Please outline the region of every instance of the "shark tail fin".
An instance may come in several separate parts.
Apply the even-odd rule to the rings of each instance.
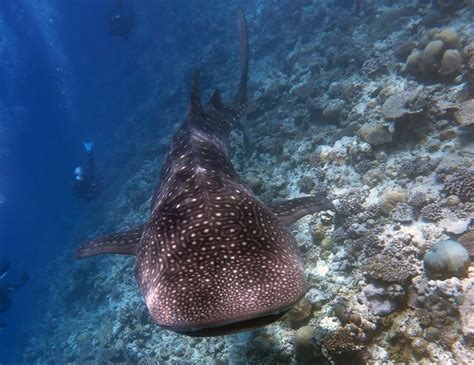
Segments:
[[[93,146],[93,142],[89,141],[84,141],[82,142],[83,144],[84,148],[88,154],[89,153],[92,151]]]
[[[191,89],[190,111],[190,115],[197,115],[201,114],[203,110],[200,98],[200,74],[199,69],[196,68],[193,74]]]
[[[92,256],[104,254],[112,254],[135,255],[137,245],[140,241],[144,226],[142,225],[127,231],[119,233],[111,234],[99,237],[93,240],[87,241],[80,245],[75,252],[75,259],[80,259]]]
[[[323,195],[318,195],[316,196],[310,196],[288,200],[281,203],[274,204],[269,206],[270,210],[276,215],[278,219],[283,225],[287,226],[306,215],[325,210],[333,210],[334,208],[332,203]]]
[[[240,53],[241,73],[236,99],[238,106],[244,107],[247,102],[247,83],[248,79],[249,59],[249,46],[248,29],[244,14],[240,6],[237,10],[238,23],[239,37]]]

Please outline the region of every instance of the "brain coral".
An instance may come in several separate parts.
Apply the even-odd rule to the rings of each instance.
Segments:
[[[441,40],[434,40],[429,42],[423,51],[422,55],[421,64],[421,71],[425,74],[429,74],[434,72],[438,69],[441,59],[443,55],[444,45]]]
[[[460,51],[460,38],[455,29],[448,28],[441,31],[437,29],[432,29],[423,36],[418,43],[418,48],[413,49],[408,57],[402,71],[415,75],[431,76],[440,75],[444,77],[457,74],[461,70],[463,61]],[[468,61],[468,57],[464,58]],[[469,48],[467,52],[469,55]]]
[[[418,72],[420,68],[421,64],[422,55],[422,51],[418,50],[419,49],[414,49],[408,56],[406,60],[406,62],[403,68],[404,73],[405,72],[414,74]]]
[[[442,76],[446,76],[455,72],[461,69],[462,65],[462,59],[461,55],[459,51],[454,49],[450,49],[445,52],[441,61],[441,66],[440,64],[439,72]]]
[[[445,44],[447,48],[451,48],[454,49],[459,48],[460,44],[460,41],[459,36],[456,31],[452,28],[447,28],[436,34],[432,37],[436,40],[440,40]]]
[[[461,277],[465,275],[470,264],[470,259],[469,254],[465,248],[459,243],[453,240],[445,240],[439,242],[430,250],[426,252],[423,260],[427,276],[434,279],[447,279],[453,277]]]
[[[307,325],[300,328],[296,331],[295,340],[295,351],[298,363],[312,363],[316,362],[316,354],[317,350],[313,343],[313,338],[315,335],[316,330],[312,326]]]

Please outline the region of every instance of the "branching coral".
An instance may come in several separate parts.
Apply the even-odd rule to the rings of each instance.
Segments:
[[[357,196],[348,196],[350,195],[339,198],[336,204],[337,220],[338,224],[339,223],[346,228],[347,228],[355,221],[354,217],[362,210],[361,198]]]
[[[361,71],[363,74],[368,76],[374,78],[383,74],[387,72],[387,60],[382,59],[378,58],[369,58],[362,64]]]
[[[366,236],[360,239],[363,243],[363,245],[362,252],[365,257],[371,257],[376,255],[380,253],[383,248],[383,242],[379,239],[378,234],[380,232],[373,230],[375,231],[372,231]]]
[[[351,352],[360,350],[361,346],[357,340],[351,335],[347,329],[342,328],[328,334],[324,340],[323,339],[323,344],[329,354],[336,355],[347,352]]]
[[[463,201],[469,201],[473,198],[474,190],[474,169],[461,168],[451,175],[447,177],[444,183],[444,189],[450,194],[456,195],[460,197]]]
[[[441,220],[443,217],[443,213],[441,208],[438,203],[432,203],[427,205],[421,209],[420,213],[422,217],[423,218],[428,221],[435,222]]]
[[[422,176],[427,175],[433,171],[437,164],[437,161],[433,161],[428,157],[417,157],[417,158],[403,161],[401,165],[400,169],[405,175],[409,177],[414,178],[418,176]]]
[[[405,260],[401,260],[391,255],[385,253],[381,253],[368,259],[365,264],[365,268],[370,276],[374,279],[383,281],[389,283],[403,283],[415,275],[414,267]]]
[[[425,193],[418,191],[419,192],[415,192],[409,196],[408,201],[409,204],[417,210],[420,210],[429,203],[428,199]]]

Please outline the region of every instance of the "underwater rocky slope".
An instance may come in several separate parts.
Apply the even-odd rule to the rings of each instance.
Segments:
[[[24,363],[53,364],[271,364],[358,363],[445,363],[468,364],[474,356],[474,270],[471,263],[474,253],[474,34],[472,1],[396,1],[361,2],[307,1],[260,1],[246,9],[251,36],[251,57],[248,117],[252,149],[251,157],[244,154],[239,134],[233,135],[233,161],[239,173],[261,199],[270,202],[324,191],[334,201],[337,211],[305,217],[291,227],[302,250],[310,291],[284,320],[256,331],[215,338],[190,339],[159,328],[151,321],[134,279],[133,259],[122,257],[97,258],[89,262],[72,263],[69,251],[58,258],[54,276],[62,279],[50,284],[24,357]],[[82,225],[90,228],[86,236],[130,227],[146,219],[149,201],[169,137],[153,141],[154,118],[137,116],[130,125],[141,125],[141,133],[130,134],[143,152],[139,165],[126,167],[132,174],[119,190],[96,204],[95,211]],[[237,78],[236,58],[222,59],[221,52],[235,53],[230,43],[222,49],[221,39],[211,39],[215,43],[207,46],[202,73],[214,78],[208,82],[226,92]],[[170,125],[183,120],[184,110],[171,104],[164,117]],[[154,109],[151,105],[144,107],[144,113]]]

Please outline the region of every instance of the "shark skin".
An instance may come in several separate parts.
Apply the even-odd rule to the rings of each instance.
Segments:
[[[238,127],[247,102],[247,87],[249,52],[247,25],[242,11],[238,9],[241,63],[241,76],[235,101],[230,107],[224,104],[217,89],[213,94],[208,104],[202,106],[199,95],[199,71],[195,72],[192,83],[190,109],[185,120],[173,138],[163,165],[160,181],[152,199],[150,218],[145,224],[126,232],[104,236],[82,244],[76,251],[76,259],[107,253],[136,255],[135,272],[137,281],[151,316],[158,325],[175,332],[191,336],[215,336],[256,328],[277,320],[305,294],[307,288],[298,245],[286,226],[305,215],[332,208],[332,204],[323,196],[300,198],[276,205],[273,210],[260,201],[238,176],[231,162],[229,152],[229,134],[232,129]]]

